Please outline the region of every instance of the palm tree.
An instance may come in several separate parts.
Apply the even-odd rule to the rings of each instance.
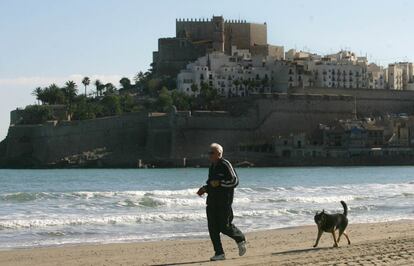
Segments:
[[[66,98],[70,106],[73,101],[75,98],[77,94],[77,86],[75,82],[73,81],[67,81],[65,84],[65,88],[63,88],[65,93]]]
[[[87,97],[87,86],[91,85],[90,84],[90,80],[89,77],[84,77],[82,81],[83,86],[84,84],[85,92],[85,97]]]
[[[38,102],[39,105],[41,100],[42,101],[43,92],[44,92],[42,88],[40,87],[38,87],[34,89],[32,93],[32,95],[36,97],[36,99]]]
[[[42,98],[43,98],[42,102],[45,103],[52,105],[57,104],[64,104],[66,101],[64,90],[63,88],[58,88],[60,87],[53,83],[44,89],[42,94],[43,94]]]
[[[102,88],[103,86],[102,82],[98,79],[97,79],[94,84],[96,87],[96,95],[99,96],[101,91],[104,89]]]

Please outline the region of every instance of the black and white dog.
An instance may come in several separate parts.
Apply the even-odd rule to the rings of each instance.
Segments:
[[[320,214],[318,211],[314,217],[315,222],[318,228],[318,233],[315,245],[312,247],[317,247],[320,239],[324,231],[332,234],[334,241],[334,247],[338,247],[338,244],[343,233],[348,241],[348,245],[352,244],[351,243],[348,236],[345,231],[347,227],[348,223],[347,215],[348,211],[348,207],[344,201],[341,201],[342,207],[343,205],[344,210],[343,214],[327,214],[324,209]],[[339,234],[336,240],[335,230],[339,230]]]

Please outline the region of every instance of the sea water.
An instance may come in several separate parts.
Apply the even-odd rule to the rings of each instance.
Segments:
[[[10,248],[85,243],[105,243],[203,237],[208,236],[205,211],[205,197],[197,197],[196,192],[205,182],[208,169],[188,169],[134,169],[76,170],[0,170],[0,249]],[[235,193],[234,208],[234,223],[245,232],[312,224],[315,212],[324,209],[329,212],[343,212],[339,200],[345,200],[349,207],[349,219],[351,223],[376,222],[404,219],[414,219],[414,167],[316,167],[314,168],[248,168],[236,169],[240,178],[240,184]]]

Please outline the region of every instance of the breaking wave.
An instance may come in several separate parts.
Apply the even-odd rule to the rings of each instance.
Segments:
[[[338,202],[342,200],[349,201],[361,201],[377,199],[398,198],[398,197],[407,198],[414,197],[414,184],[408,183],[403,184],[375,184],[334,186],[302,187],[303,186],[281,187],[272,187],[240,188],[236,190],[235,204],[262,203],[284,203],[288,202],[305,203],[313,203],[317,204]],[[204,200],[195,195],[197,188],[180,190],[163,190],[141,191],[86,191],[64,192],[24,192],[8,193],[0,195],[0,202],[21,203],[25,203],[35,201],[47,201],[84,202],[100,204],[106,204],[110,203],[118,207],[135,207],[156,208],[162,206],[200,206],[204,205]]]
[[[105,217],[94,216],[84,217],[80,216],[74,217],[66,217],[50,219],[28,219],[6,220],[0,220],[0,228],[5,229],[32,228],[41,227],[64,226],[98,225],[133,224],[139,224],[159,222],[175,222],[197,220],[205,218],[205,215],[200,213],[171,213],[173,214],[161,213],[155,214],[147,213],[149,214],[133,215],[103,216]]]

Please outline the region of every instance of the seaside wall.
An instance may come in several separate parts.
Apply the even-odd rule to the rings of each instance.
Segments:
[[[330,88],[292,88],[289,92],[305,94],[304,93],[324,95],[346,95],[356,97],[356,110],[359,115],[371,115],[388,113],[392,113],[396,114],[401,113],[414,113],[414,91],[381,90],[365,89],[352,89]]]
[[[4,157],[9,161],[16,161],[27,160],[34,164],[38,164],[43,165],[59,161],[65,157],[79,154],[97,149],[105,149],[106,152],[119,154],[118,160],[121,162],[124,155],[126,160],[130,160],[129,155],[145,151],[146,146],[147,128],[147,114],[142,114],[135,113],[119,116],[80,121],[64,122],[57,123],[55,122],[50,122],[40,125],[25,125],[11,126],[5,141],[6,147]]]
[[[29,162],[33,165],[42,166],[58,162],[68,156],[76,155],[102,148],[109,154],[105,158],[104,166],[136,166],[138,161],[162,163],[171,160],[179,161],[183,159],[203,159],[209,143],[218,142],[224,145],[227,155],[231,155],[241,143],[253,144],[270,143],[274,137],[296,133],[311,133],[321,123],[327,123],[336,119],[354,118],[355,101],[358,114],[369,115],[375,113],[413,113],[414,100],[414,92],[398,92],[390,91],[319,89],[306,89],[306,93],[268,94],[233,99],[234,103],[229,103],[233,110],[240,111],[238,116],[225,112],[196,111],[192,112],[175,112],[168,114],[131,113],[118,116],[81,121],[49,122],[42,125],[11,125],[7,138],[0,144],[2,161],[22,163]]]
[[[266,95],[258,97],[253,101],[253,105],[245,116],[233,117],[227,114],[199,112],[195,112],[191,115],[183,116],[184,115],[172,117],[173,133],[171,153],[171,157],[177,159],[185,157],[199,158],[204,155],[209,144],[213,142],[218,142],[224,145],[228,152],[235,152],[239,143],[262,143],[280,135],[284,135],[303,132],[309,133],[316,129],[319,123],[326,123],[335,119],[348,118],[353,118],[354,102],[352,97],[338,96],[287,95],[280,94],[278,95]]]

